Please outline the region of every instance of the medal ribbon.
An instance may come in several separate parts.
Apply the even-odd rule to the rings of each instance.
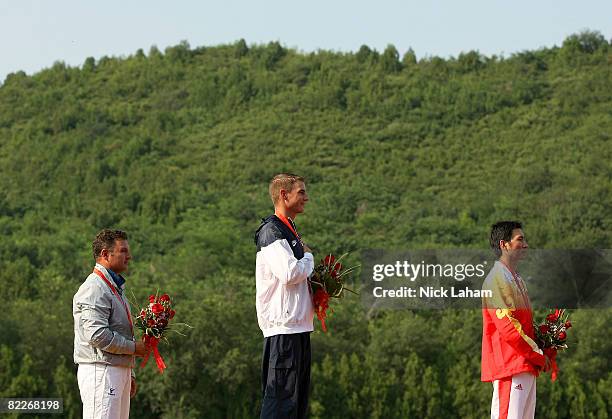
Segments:
[[[281,220],[290,230],[300,242],[303,246],[304,245],[301,238],[289,220],[284,215],[275,212],[275,216]],[[308,285],[308,290],[310,295],[312,296],[312,289],[311,285],[310,280],[307,281]]]
[[[301,243],[301,238],[297,232],[288,219],[284,215],[277,213],[275,213],[275,216],[281,220],[292,232]]]
[[[94,273],[101,279],[106,283],[113,293],[119,300],[122,304],[124,308],[130,324],[131,333],[133,338],[134,335],[133,325],[132,321],[131,314],[125,302],[118,293],[116,289],[109,281],[104,275],[101,271],[94,267]]]
[[[523,281],[521,277],[502,261],[500,259],[500,261],[510,272],[516,285],[522,296],[524,301],[529,309],[531,309],[531,304]]]

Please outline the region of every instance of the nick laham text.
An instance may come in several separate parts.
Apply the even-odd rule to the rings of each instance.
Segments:
[[[491,290],[472,290],[467,287],[463,288],[449,287],[420,287],[416,288],[406,287],[402,287],[391,289],[385,289],[382,287],[375,287],[373,290],[374,297],[379,298],[472,298],[493,297],[493,294]]]

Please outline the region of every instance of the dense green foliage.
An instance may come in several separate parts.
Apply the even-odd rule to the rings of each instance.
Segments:
[[[160,347],[170,368],[160,377],[151,365],[137,372],[140,389],[132,409],[133,417],[256,417],[260,401],[261,338],[254,309],[254,232],[261,218],[272,212],[266,185],[273,174],[286,170],[306,175],[311,200],[297,224],[315,253],[350,251],[355,263],[361,250],[371,248],[398,249],[486,246],[489,224],[509,217],[522,220],[532,248],[612,247],[611,206],[612,46],[596,31],[567,37],[562,46],[514,54],[510,57],[486,57],[472,51],[449,59],[433,57],[417,60],[412,50],[400,58],[393,45],[381,53],[364,46],[356,53],[315,52],[307,55],[274,43],[250,47],[242,40],[232,45],[192,48],[185,43],[124,58],[88,58],[80,69],[59,63],[30,77],[20,72],[7,77],[0,89],[0,285],[3,302],[0,331],[0,396],[63,396],[69,417],[79,417],[81,408],[72,357],[71,298],[92,267],[90,243],[98,229],[114,226],[128,231],[134,257],[127,283],[140,302],[158,287],[174,296],[178,319],[194,326],[187,338],[176,336],[169,347]],[[366,312],[357,298],[347,298],[329,321],[329,334],[313,334],[312,417],[363,418],[486,417],[490,404],[491,384],[480,382],[480,311]],[[612,394],[610,311],[575,311],[569,350],[559,356],[561,375],[555,384],[546,377],[538,379],[538,417],[606,418],[610,414]]]

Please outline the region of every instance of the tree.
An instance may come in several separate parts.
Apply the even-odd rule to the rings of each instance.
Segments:
[[[393,45],[389,44],[384,51],[381,57],[380,64],[384,72],[392,73],[397,72],[401,70],[402,66],[401,62],[399,60],[399,54],[397,50]]]
[[[576,52],[591,54],[600,49],[608,49],[608,44],[603,35],[597,31],[588,31],[588,30],[580,33],[571,35],[564,40],[562,48],[565,49]]]
[[[403,66],[407,68],[416,65],[417,61],[416,55],[413,49],[409,48],[404,55],[402,59],[402,62]]]
[[[236,58],[240,58],[246,56],[249,50],[245,40],[241,38],[240,40],[236,42],[235,47],[235,54]]]
[[[367,45],[362,45],[356,54],[356,59],[357,57],[358,62],[363,63],[367,62],[370,58],[373,52],[372,51]]]

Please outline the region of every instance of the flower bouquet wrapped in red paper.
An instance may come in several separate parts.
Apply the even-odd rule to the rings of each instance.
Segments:
[[[556,361],[557,352],[568,348],[566,343],[567,335],[567,331],[572,325],[569,319],[569,315],[565,314],[565,309],[556,309],[555,311],[548,314],[542,324],[534,326],[537,344],[542,349],[544,353],[552,362],[551,369],[551,377],[552,381],[556,381],[558,374],[558,367]]]
[[[315,267],[309,280],[310,282],[313,294],[313,302],[315,313],[320,321],[323,331],[327,331],[325,320],[327,316],[327,311],[329,308],[329,298],[342,298],[345,290],[357,294],[359,294],[344,286],[345,280],[348,274],[354,271],[359,266],[356,266],[346,269],[342,266],[341,261],[346,254],[337,259],[330,253]]]
[[[158,347],[159,341],[163,339],[167,342],[166,333],[171,330],[182,335],[176,330],[169,328],[169,322],[175,317],[175,310],[172,309],[172,303],[170,298],[166,293],[160,296],[156,295],[149,295],[149,305],[142,309],[136,319],[136,325],[143,333],[143,339],[148,349],[141,364],[141,368],[145,366],[152,352],[159,370],[162,374],[166,366],[159,352]],[[190,326],[183,323],[178,323],[177,325]]]

